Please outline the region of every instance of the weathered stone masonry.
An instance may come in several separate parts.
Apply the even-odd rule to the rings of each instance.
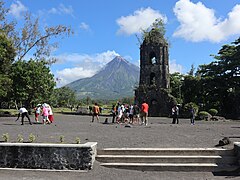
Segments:
[[[176,103],[174,97],[169,93],[170,85],[169,63],[168,44],[162,35],[153,29],[149,33],[147,37],[143,42],[140,47],[140,76],[139,87],[135,91],[135,97],[136,103],[140,104],[144,101],[149,104],[149,116],[168,116],[170,113],[171,107]]]
[[[93,143],[89,142],[84,144],[58,144],[24,143],[0,143],[0,167],[5,168],[19,168],[40,169],[45,169],[68,170],[89,170],[93,168],[93,163],[95,160],[97,143]]]

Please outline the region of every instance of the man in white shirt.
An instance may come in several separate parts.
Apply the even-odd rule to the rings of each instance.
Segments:
[[[18,119],[17,117],[16,122],[19,118],[21,113],[21,115],[22,121],[21,119],[22,124],[20,125],[24,125],[24,117],[26,116],[29,121],[29,124],[32,125],[28,112],[24,106],[23,107],[19,109]]]

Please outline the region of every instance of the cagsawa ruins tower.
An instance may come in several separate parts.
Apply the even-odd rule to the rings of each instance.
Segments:
[[[140,47],[140,76],[139,87],[135,91],[135,100],[140,106],[143,101],[146,101],[149,105],[149,116],[167,116],[171,112],[171,108],[175,102],[174,97],[170,95],[169,91],[170,85],[169,65],[168,44],[163,35],[158,29],[153,29],[146,34],[143,42]]]

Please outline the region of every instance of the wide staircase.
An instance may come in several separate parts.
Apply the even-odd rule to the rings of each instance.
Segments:
[[[97,154],[96,159],[103,166],[111,168],[116,168],[136,170],[147,171],[195,171],[208,172],[229,171],[233,171],[240,167],[237,164],[237,159],[234,154],[234,150],[229,150],[217,148],[108,148],[106,149],[101,149],[97,150]]]

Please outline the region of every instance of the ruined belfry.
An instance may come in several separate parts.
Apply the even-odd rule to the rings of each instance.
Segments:
[[[152,29],[145,37],[143,42],[140,47],[140,76],[139,87],[135,91],[135,99],[136,103],[140,104],[145,100],[149,105],[149,116],[168,116],[171,110],[171,108],[175,102],[173,96],[170,95],[169,90],[170,86],[169,63],[168,44],[163,35],[159,31]]]

